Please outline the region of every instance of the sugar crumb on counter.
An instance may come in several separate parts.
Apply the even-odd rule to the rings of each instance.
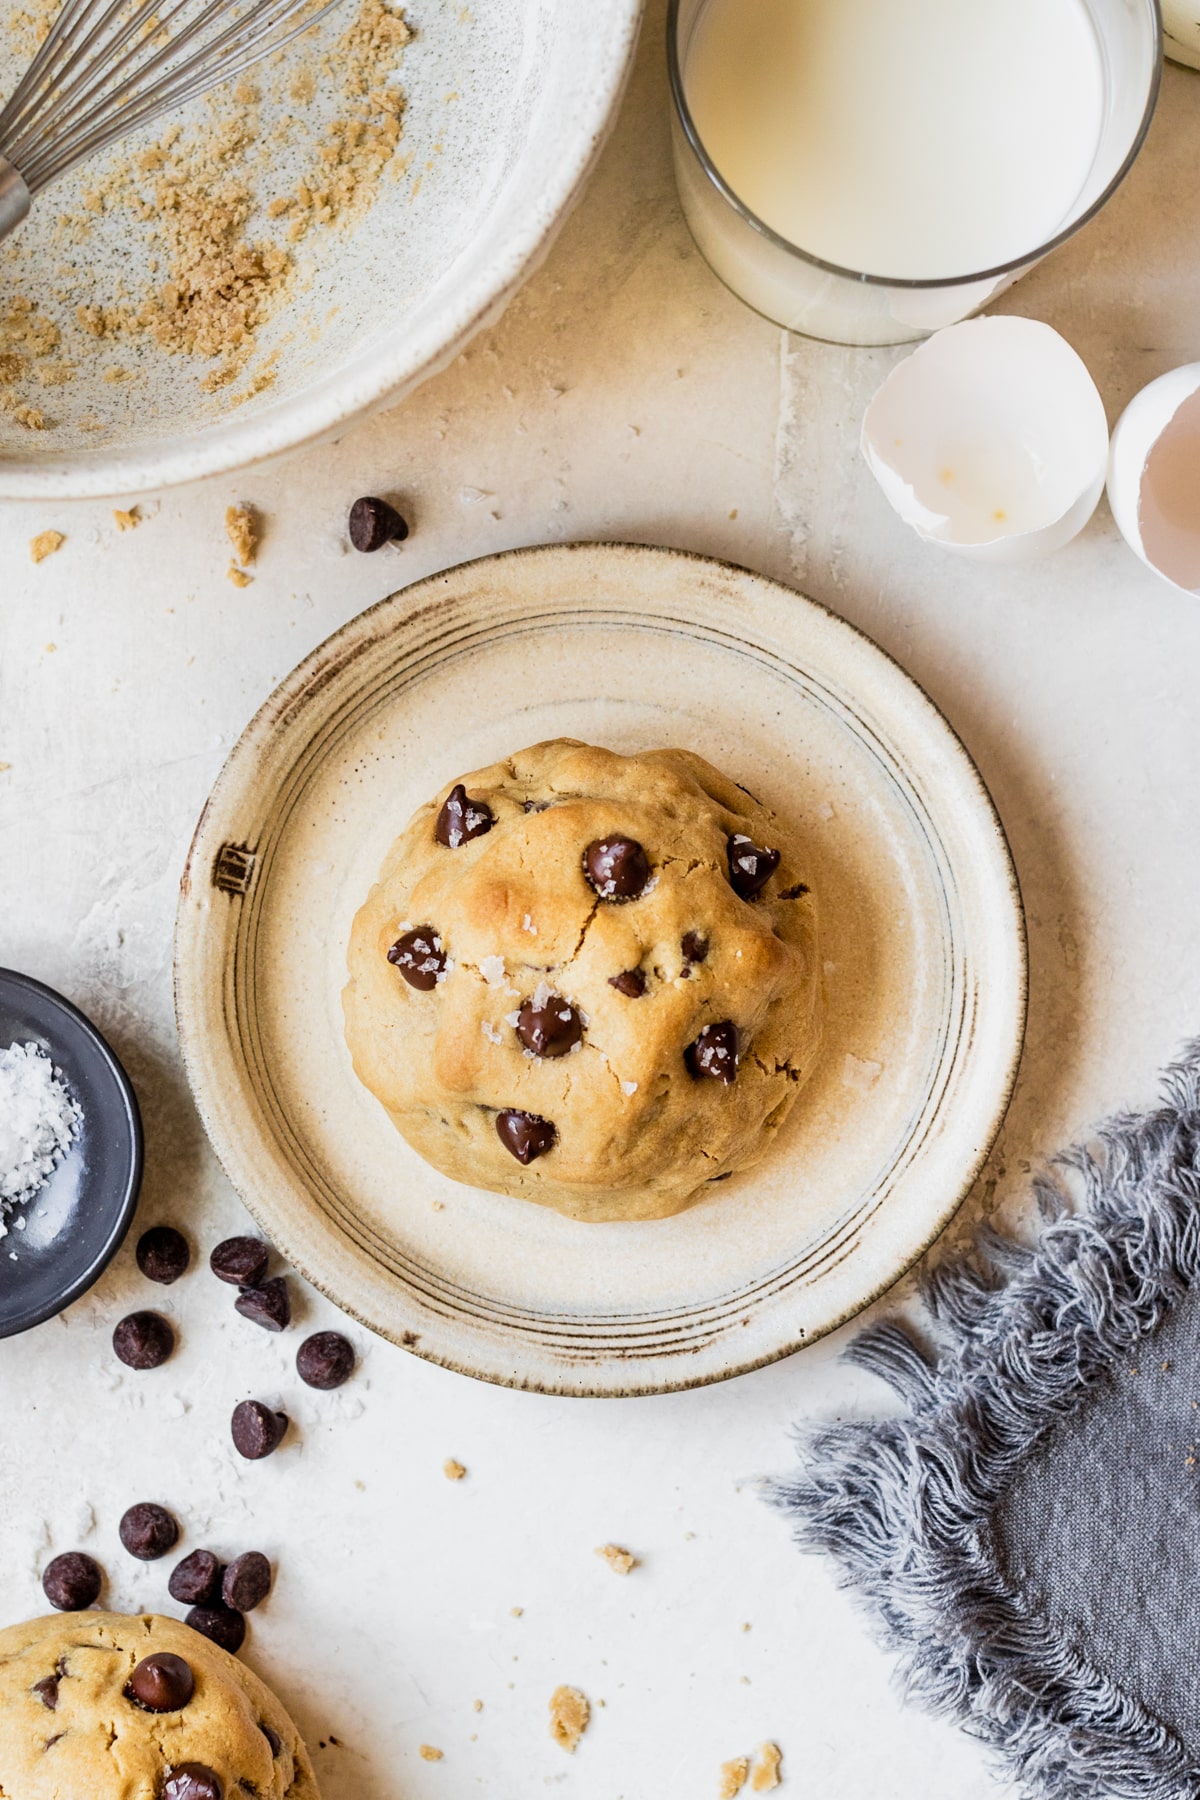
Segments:
[[[776,1743],[769,1741],[762,1744],[758,1749],[751,1776],[751,1790],[756,1793],[773,1791],[782,1785],[782,1752]]]
[[[32,562],[36,564],[58,551],[66,539],[65,534],[50,528],[38,534],[30,540],[29,549]]]
[[[419,1755],[425,1762],[439,1762],[444,1759],[444,1753],[440,1748],[427,1744],[420,1744],[419,1749]]]
[[[565,1685],[556,1689],[549,1702],[550,1718],[550,1733],[556,1743],[569,1753],[574,1753],[590,1721],[591,1712],[590,1703],[581,1690]]]
[[[443,1473],[448,1480],[455,1481],[461,1481],[467,1476],[467,1468],[456,1459],[448,1458],[443,1465]]]
[[[735,1800],[745,1786],[750,1773],[750,1762],[748,1757],[737,1757],[721,1765],[719,1772],[718,1800]]]
[[[639,1565],[639,1559],[626,1549],[611,1543],[596,1548],[595,1554],[603,1559],[614,1572],[623,1576],[628,1574]]]

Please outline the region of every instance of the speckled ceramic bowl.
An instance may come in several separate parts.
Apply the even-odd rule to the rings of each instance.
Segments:
[[[83,197],[96,187],[98,170],[88,164],[46,192],[0,253],[0,324],[13,296],[33,302],[63,334],[56,358],[72,367],[69,380],[29,394],[50,424],[32,431],[0,403],[0,497],[71,497],[128,494],[234,469],[331,435],[356,416],[395,399],[448,362],[474,332],[495,317],[543,254],[589,173],[615,113],[635,47],[643,0],[592,0],[585,7],[554,0],[492,0],[474,7],[409,0],[403,10],[415,33],[399,73],[406,106],[400,178],[385,178],[369,211],[352,227],[312,231],[296,249],[299,276],[293,297],[263,328],[249,383],[205,393],[200,359],[163,353],[145,332],[126,340],[91,339],[78,329],[77,306],[111,302],[123,286],[133,300],[168,271],[151,267],[152,246],[118,195],[89,219]],[[357,1],[347,0],[336,14],[286,53],[315,77],[319,105],[336,77],[337,59],[326,62]],[[0,21],[0,95],[9,90],[28,56],[16,19]],[[286,68],[267,71],[263,151],[274,144],[271,93],[287,108]],[[226,118],[239,102],[220,90],[198,105]],[[303,165],[289,172],[285,145],[270,172],[275,183],[304,175]],[[241,397],[274,352],[272,385]],[[265,215],[249,220],[249,237],[270,237],[275,226]],[[86,220],[83,241],[62,220]]]

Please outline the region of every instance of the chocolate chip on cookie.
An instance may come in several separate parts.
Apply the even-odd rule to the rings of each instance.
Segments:
[[[557,1134],[555,1126],[549,1121],[537,1115],[514,1109],[505,1109],[496,1116],[496,1129],[501,1141],[513,1157],[521,1164],[526,1166],[550,1150],[556,1142]]]
[[[85,1610],[94,1604],[100,1593],[103,1581],[102,1570],[91,1557],[82,1552],[68,1552],[54,1558],[47,1566],[42,1575],[42,1586],[47,1599],[56,1610],[68,1612]]]
[[[522,1044],[534,1057],[552,1059],[566,1055],[582,1040],[584,1027],[579,1012],[568,1002],[555,994],[546,994],[540,989],[532,1000],[527,1000],[519,1010],[515,1029]]]
[[[166,1319],[151,1311],[139,1311],[121,1320],[114,1329],[112,1341],[115,1354],[126,1366],[139,1371],[152,1370],[162,1365],[170,1356],[175,1346],[175,1333]]]
[[[601,899],[619,902],[635,899],[644,891],[650,879],[650,863],[644,848],[635,840],[619,834],[591,842],[584,851],[583,867],[586,878]]]
[[[191,1606],[209,1606],[219,1601],[224,1568],[215,1554],[206,1549],[198,1549],[183,1559],[172,1572],[168,1584],[168,1592],[179,1603]]]
[[[185,1617],[185,1622],[189,1627],[218,1645],[232,1655],[236,1655],[245,1640],[246,1630],[245,1622],[241,1613],[218,1602],[211,1606],[192,1608]]]
[[[703,963],[708,956],[710,947],[709,940],[700,932],[693,930],[684,935],[681,942],[682,953],[688,965]]]
[[[272,1454],[286,1434],[289,1422],[287,1415],[273,1410],[260,1401],[248,1400],[240,1403],[234,1410],[231,1422],[231,1431],[235,1448],[247,1460],[260,1460]]]
[[[729,874],[731,885],[742,899],[751,900],[763,889],[780,864],[781,854],[779,850],[757,847],[745,834],[734,834],[728,841]]]
[[[276,1731],[268,1723],[260,1722],[260,1730],[266,1739],[274,1757],[278,1756],[282,1748],[282,1741]]]
[[[205,1765],[190,1762],[176,1765],[172,1768],[161,1790],[161,1800],[224,1800],[224,1787],[218,1775]]]
[[[291,1322],[290,1295],[285,1277],[274,1277],[256,1286],[244,1288],[235,1302],[235,1310],[244,1317],[272,1332],[282,1332]]]
[[[148,1229],[139,1238],[135,1253],[138,1267],[147,1279],[165,1285],[171,1285],[186,1272],[190,1261],[190,1251],[187,1241],[179,1231],[170,1226],[160,1225]]]
[[[693,1078],[710,1077],[728,1086],[734,1083],[738,1069],[740,1042],[738,1029],[730,1020],[707,1025],[685,1052],[685,1062]]]
[[[241,1613],[253,1610],[269,1595],[272,1579],[270,1562],[266,1556],[256,1550],[242,1554],[227,1566],[222,1583],[222,1597],[226,1606]]]
[[[354,1370],[355,1354],[352,1344],[341,1334],[333,1331],[323,1331],[312,1335],[302,1343],[297,1353],[296,1366],[301,1379],[310,1387],[320,1390],[332,1390],[344,1384]]]
[[[636,999],[645,995],[647,984],[645,972],[639,968],[634,968],[609,978],[609,984],[625,997]]]
[[[448,848],[457,849],[467,842],[487,834],[495,822],[492,812],[485,802],[470,800],[462,783],[453,788],[439,812],[435,827],[435,835],[437,842]]]
[[[220,1280],[242,1287],[258,1285],[266,1274],[270,1256],[270,1246],[261,1239],[248,1236],[237,1236],[223,1241],[214,1248],[209,1259],[210,1269]]]
[[[168,1553],[178,1541],[179,1527],[173,1516],[158,1503],[139,1503],[128,1509],[120,1520],[119,1535],[124,1548],[136,1558],[143,1561],[157,1560]]]
[[[42,1679],[33,1685],[31,1692],[37,1696],[48,1710],[56,1710],[58,1702],[60,1681],[61,1677],[57,1674]]]
[[[134,1669],[125,1690],[126,1698],[147,1712],[164,1713],[179,1711],[188,1705],[194,1692],[194,1677],[191,1667],[182,1657],[170,1652],[156,1652],[141,1660]]]
[[[436,987],[447,966],[447,959],[438,936],[432,926],[422,926],[411,930],[402,935],[387,952],[387,960],[397,968],[409,986],[419,991],[428,992]]]

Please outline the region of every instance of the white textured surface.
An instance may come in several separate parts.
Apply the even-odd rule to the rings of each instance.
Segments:
[[[1109,1106],[1150,1099],[1155,1068],[1200,1022],[1197,934],[1200,610],[1139,566],[1102,510],[1076,544],[1032,570],[972,569],[918,544],[888,508],[855,451],[864,402],[898,355],[789,342],[723,294],[690,248],[671,194],[656,4],[619,138],[551,260],[497,329],[403,407],[276,471],[168,496],[136,534],[119,537],[102,505],[0,511],[0,808],[0,953],[90,1008],[128,1062],[145,1100],[150,1157],[142,1219],[181,1218],[206,1247],[243,1218],[202,1144],[174,1054],[168,970],[175,881],[198,807],[231,739],[277,679],[327,631],[404,579],[485,550],[552,537],[599,535],[681,543],[790,578],[864,627],[927,686],[975,753],[1009,828],[1029,910],[1033,975],[1029,1050],[1009,1122],[967,1219],[1020,1200],[1027,1167]],[[252,1626],[251,1661],[278,1683],[312,1736],[328,1800],[526,1800],[549,1783],[582,1800],[708,1800],[720,1761],[775,1735],[787,1755],[788,1792],[834,1800],[983,1800],[997,1791],[975,1745],[899,1703],[881,1658],[820,1564],[797,1558],[752,1481],[787,1462],[790,1421],[881,1403],[875,1387],[837,1367],[838,1341],[721,1389],[632,1403],[548,1401],[476,1386],[377,1344],[341,1395],[297,1394],[282,1344],[241,1321],[202,1271],[162,1295],[184,1331],[179,1358],[149,1377],[115,1373],[106,1336],[119,1313],[151,1299],[127,1249],[99,1289],[66,1319],[0,1347],[0,1618],[39,1609],[36,1570],[47,1551],[79,1542],[105,1559],[118,1605],[159,1598],[167,1569],[134,1569],[115,1545],[119,1511],[136,1498],[171,1501],[195,1542],[278,1553],[279,1588]],[[1061,329],[1092,368],[1112,417],[1147,379],[1198,354],[1193,298],[1200,259],[1200,86],[1172,67],[1146,157],[1104,219],[1005,300]],[[303,1444],[257,1467],[234,1465],[224,1437],[229,1404],[249,1390],[294,1402]],[[339,551],[345,502],[380,487],[410,495],[417,530],[404,550],[358,560]],[[258,580],[242,593],[225,583],[222,508],[244,496],[269,515]],[[560,1680],[607,1701],[573,1761],[546,1736],[546,1699]],[[611,1538],[646,1558],[629,1578],[615,1577],[591,1551]],[[49,525],[69,533],[59,555],[32,569],[25,540]],[[471,1471],[459,1485],[440,1474],[449,1454]],[[446,1750],[440,1765],[418,1760],[421,1741]]]

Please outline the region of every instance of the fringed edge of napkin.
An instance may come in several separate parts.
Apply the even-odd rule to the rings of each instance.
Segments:
[[[847,1352],[848,1360],[884,1378],[908,1404],[908,1415],[882,1421],[843,1423],[800,1434],[802,1473],[775,1486],[773,1500],[791,1515],[800,1546],[831,1554],[845,1584],[867,1603],[887,1647],[899,1652],[906,1691],[991,1745],[1032,1795],[1055,1800],[1198,1800],[1200,1775],[1178,1738],[1068,1643],[1049,1641],[1044,1621],[1028,1613],[994,1557],[990,1519],[1002,1494],[1043,1434],[1158,1326],[1200,1273],[1200,1046],[1198,1039],[1166,1073],[1160,1111],[1116,1117],[1100,1129],[1093,1147],[1075,1149],[1058,1160],[1083,1183],[1078,1206],[1051,1176],[1034,1183],[1046,1224],[1032,1249],[987,1231],[973,1254],[936,1268],[923,1287],[941,1354],[931,1362],[906,1330],[891,1324],[863,1332]]]

